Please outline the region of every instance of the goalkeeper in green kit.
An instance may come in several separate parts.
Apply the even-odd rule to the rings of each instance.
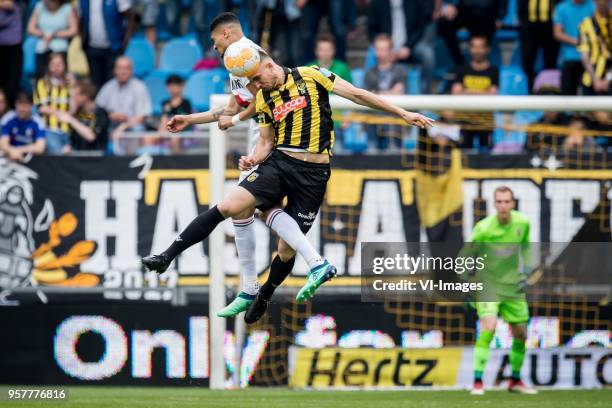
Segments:
[[[474,351],[474,384],[471,395],[483,395],[484,391],[482,379],[483,373],[490,354],[490,344],[494,336],[498,314],[511,326],[513,340],[509,360],[512,370],[512,377],[507,390],[524,394],[537,394],[535,389],[527,387],[521,380],[520,373],[526,350],[526,327],[529,317],[529,312],[523,288],[526,276],[523,272],[527,269],[526,265],[529,261],[529,242],[530,228],[527,216],[515,210],[515,200],[512,190],[502,185],[494,191],[494,202],[496,213],[485,218],[478,222],[473,230],[469,246],[485,259],[485,268],[475,273],[476,280],[484,283],[484,292],[477,295],[475,305],[479,320],[479,330]]]

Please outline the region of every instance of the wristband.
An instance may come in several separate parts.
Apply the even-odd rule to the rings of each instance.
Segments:
[[[241,120],[239,116],[239,114],[235,114],[234,116],[233,114],[231,121],[233,125],[237,125]]]

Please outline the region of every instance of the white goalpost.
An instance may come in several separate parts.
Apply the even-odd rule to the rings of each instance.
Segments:
[[[396,105],[411,111],[470,111],[474,112],[511,111],[568,111],[587,112],[612,110],[612,97],[550,96],[462,96],[440,95],[407,95],[384,97]],[[224,262],[223,258],[225,238],[222,228],[218,228],[209,236],[210,274],[209,300],[210,344],[210,389],[223,389],[227,377],[223,351],[226,326],[225,319],[216,316],[216,312],[225,306],[226,289],[224,282]],[[224,191],[227,147],[226,132],[219,130],[216,122],[209,125],[210,198],[212,206],[223,198]],[[330,101],[333,109],[364,110],[368,109],[332,94]],[[229,94],[211,95],[210,103],[211,109],[227,105]],[[235,370],[239,370],[238,364]]]

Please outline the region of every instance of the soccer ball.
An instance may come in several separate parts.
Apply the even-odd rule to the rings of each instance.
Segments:
[[[226,50],[224,54],[224,64],[227,70],[233,75],[237,77],[250,77],[256,73],[260,64],[260,59],[259,52],[254,48],[247,45],[236,43],[230,45]]]

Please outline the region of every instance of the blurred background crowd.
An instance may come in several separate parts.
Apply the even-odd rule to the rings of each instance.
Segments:
[[[189,151],[190,142],[159,138],[170,115],[208,110],[210,94],[227,92],[227,74],[210,44],[208,24],[217,13],[230,10],[238,15],[248,36],[270,51],[277,60],[288,66],[314,64],[326,67],[353,84],[381,94],[611,95],[612,86],[612,7],[608,0],[139,0],[0,0],[0,110],[2,129],[0,148],[12,160],[23,160],[28,154],[75,154],[79,152],[118,153],[112,143],[130,131],[139,133],[141,148],[164,154]],[[524,134],[510,141],[495,131],[498,115],[484,113],[468,119],[449,112],[440,112],[443,121],[460,125],[461,138],[449,137],[464,148],[504,153],[528,150],[539,143],[557,144],[561,148],[591,147],[604,150],[611,146],[611,137],[598,137],[592,130],[605,134],[612,129],[608,112],[571,116],[560,112],[528,114],[526,118],[512,117],[513,122],[549,124],[569,129],[562,137],[553,137],[544,132]],[[336,129],[338,150],[350,153],[388,152],[415,146],[401,137],[407,130],[395,124],[357,124],[345,113],[339,113]],[[485,123],[469,132],[461,123]]]

